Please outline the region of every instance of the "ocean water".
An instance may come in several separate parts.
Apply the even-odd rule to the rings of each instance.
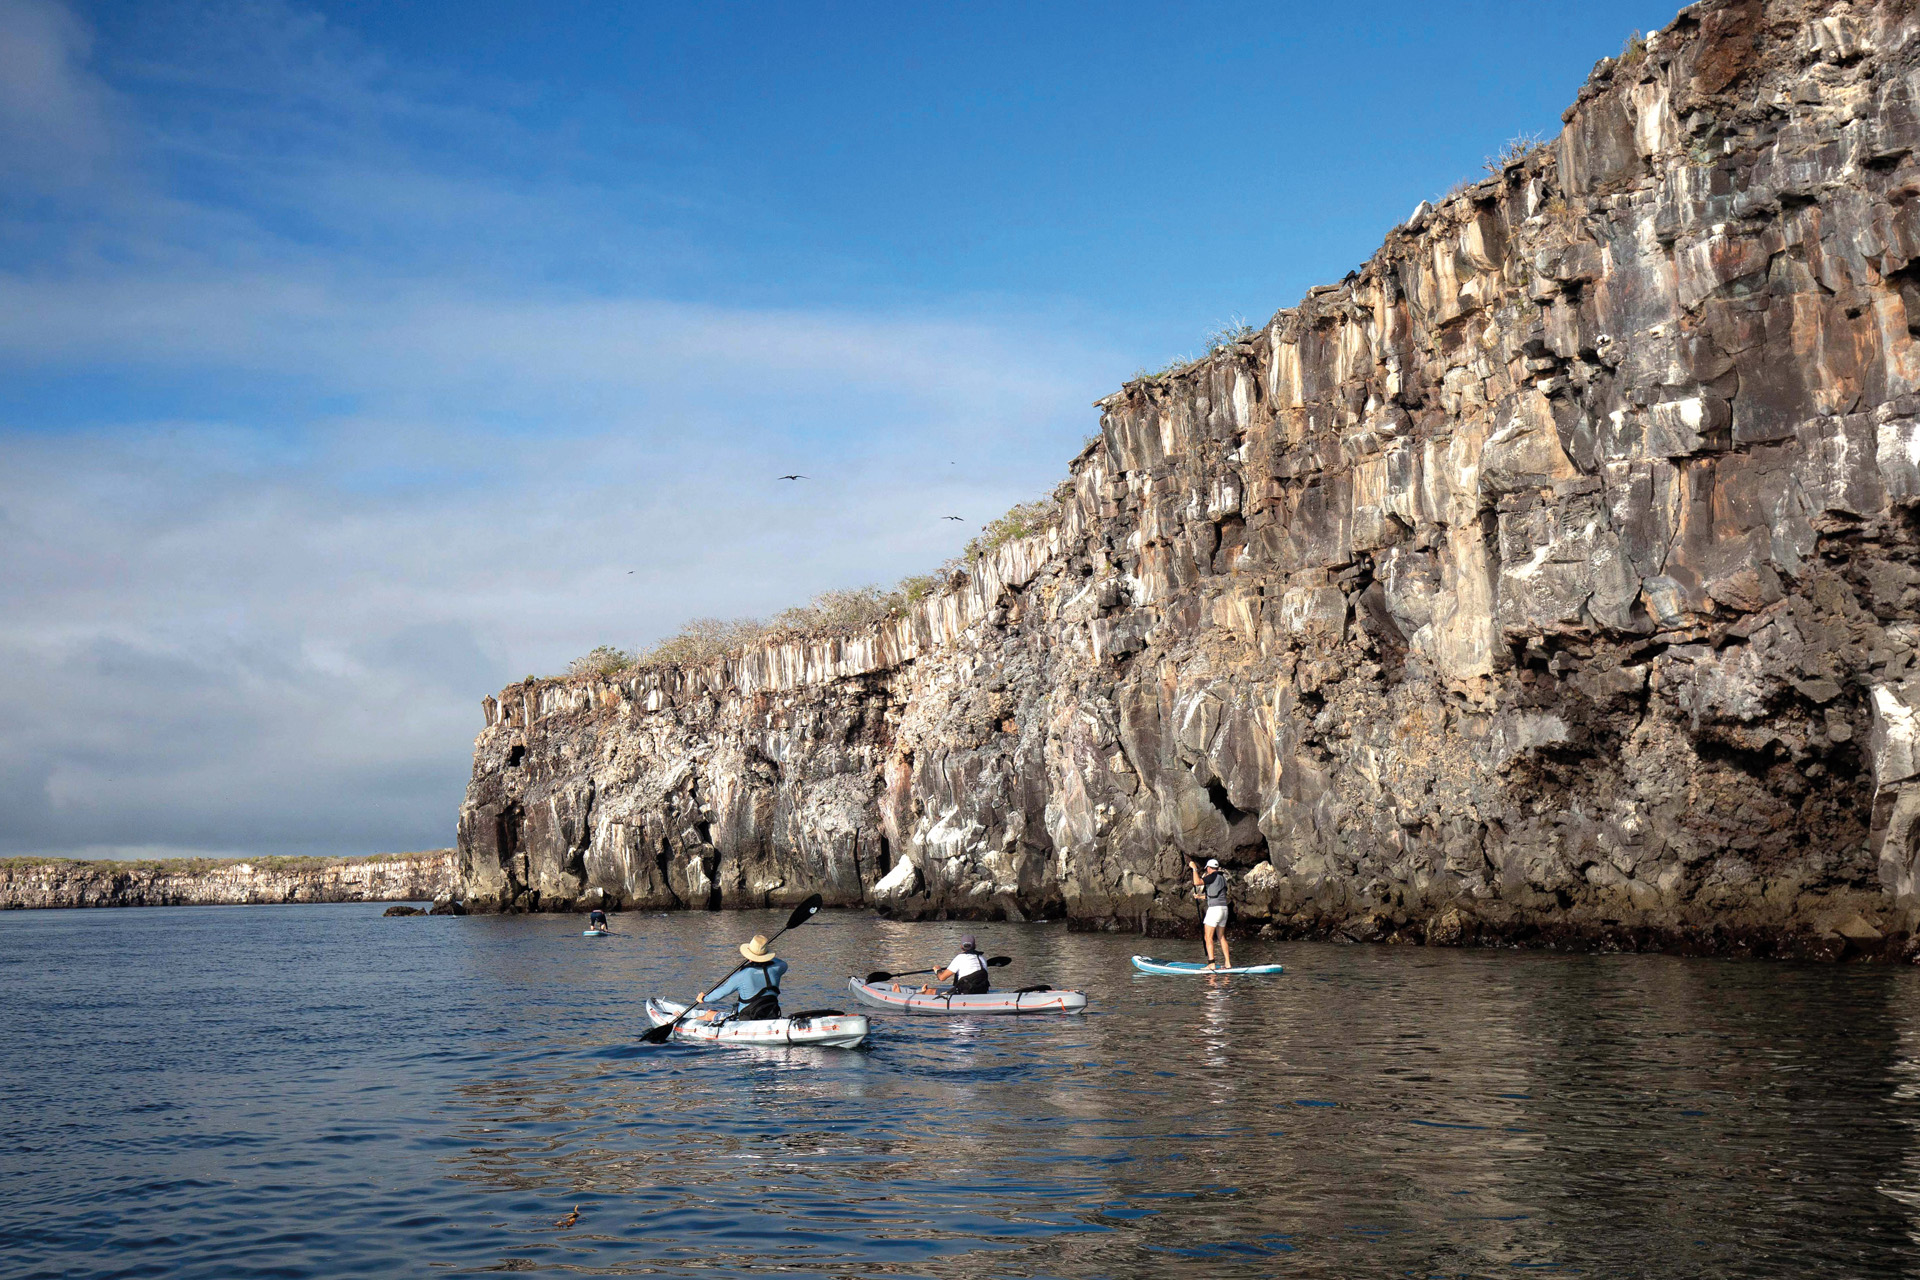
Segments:
[[[1070,1276],[1887,1276],[1920,1274],[1920,973],[1909,970],[1296,944],[1243,944],[1236,958],[1285,961],[1283,978],[1191,979],[1133,974],[1126,959],[1143,941],[1042,925],[973,925],[985,950],[1017,957],[999,982],[1083,987],[1094,1001],[1084,1018],[916,1019],[875,1011],[872,1046],[859,1052],[639,1046],[647,994],[687,995],[730,969],[734,942],[778,925],[775,915],[621,915],[618,938],[584,939],[570,917],[382,919],[379,905],[17,912],[0,915],[0,1276],[456,1276],[509,1270],[589,1275]],[[847,974],[944,961],[966,927],[827,912],[786,937],[788,1008],[848,1004]],[[1198,945],[1154,941],[1155,954],[1186,958]]]

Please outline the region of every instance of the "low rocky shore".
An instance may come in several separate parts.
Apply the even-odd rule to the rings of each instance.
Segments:
[[[267,858],[248,860],[180,859],[138,861],[42,859],[0,860],[0,909],[310,903],[437,900],[449,897],[454,875],[454,850],[437,850],[346,859],[304,858]]]

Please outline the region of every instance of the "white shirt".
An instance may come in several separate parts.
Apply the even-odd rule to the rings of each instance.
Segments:
[[[964,977],[976,972],[984,971],[986,967],[984,959],[978,953],[962,952],[954,957],[947,967],[956,977]]]

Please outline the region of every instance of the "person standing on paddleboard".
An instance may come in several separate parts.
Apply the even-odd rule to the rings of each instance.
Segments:
[[[756,935],[750,942],[741,944],[739,949],[746,962],[717,987],[698,996],[697,1002],[704,1005],[716,1004],[729,999],[739,1001],[733,1017],[742,1020],[776,1019],[780,1016],[778,998],[781,980],[789,968],[787,962],[775,956],[765,935]]]
[[[939,970],[933,975],[938,982],[952,981],[951,994],[987,994],[990,988],[987,963],[979,952],[973,934],[962,938],[961,950],[946,967]]]
[[[1227,878],[1218,860],[1210,858],[1206,861],[1204,874],[1197,865],[1190,863],[1194,886],[1193,897],[1204,902],[1203,932],[1209,967],[1232,968],[1232,963],[1227,941],[1226,927],[1229,911],[1227,892]],[[1218,963],[1215,954],[1216,937],[1219,945]]]
[[[588,927],[594,929],[608,929],[608,921],[605,911],[599,908],[593,908],[589,915]]]

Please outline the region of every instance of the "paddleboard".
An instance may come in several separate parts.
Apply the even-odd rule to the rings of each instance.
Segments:
[[[589,929],[583,930],[582,937],[599,937],[608,936],[609,930],[593,929]]]
[[[1132,957],[1132,964],[1142,972],[1169,975],[1205,975],[1210,974],[1249,975],[1268,975],[1284,973],[1284,966],[1278,963],[1224,968],[1210,968],[1203,962],[1181,961],[1162,961],[1149,957],[1136,955]]]

